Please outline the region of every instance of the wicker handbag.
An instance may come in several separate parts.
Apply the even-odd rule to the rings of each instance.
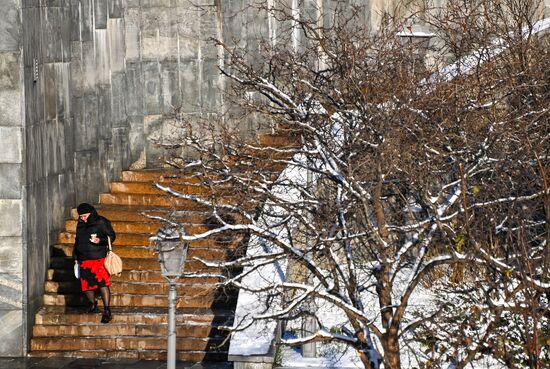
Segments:
[[[106,257],[104,263],[104,265],[107,271],[110,275],[118,275],[122,272],[123,264],[121,259],[117,254],[112,251],[112,247],[110,237],[108,237],[108,239],[109,249]]]

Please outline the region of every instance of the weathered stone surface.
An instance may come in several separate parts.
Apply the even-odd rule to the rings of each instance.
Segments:
[[[40,39],[40,9],[36,7],[24,8],[21,10],[22,20],[22,26],[25,32],[22,32],[23,60],[24,65],[28,67],[33,65],[33,60],[39,56],[40,48],[36,47],[36,40]]]
[[[20,88],[20,52],[0,52],[0,90],[14,90]]]
[[[202,83],[202,108],[210,112],[218,112],[221,105],[221,87],[220,80],[221,76],[218,67],[218,62],[216,59],[204,60]]]
[[[68,6],[70,1],[68,0],[40,0],[38,1],[41,7],[64,7]]]
[[[132,116],[128,118],[129,122],[130,129],[129,134],[129,159],[131,163],[134,163],[140,160],[140,159],[145,153],[145,142],[143,142],[142,137],[144,137],[144,120],[142,116]],[[140,169],[144,169],[141,166]]]
[[[22,129],[19,127],[10,127],[0,126],[0,146],[3,150],[0,150],[0,163],[22,163],[22,152],[23,148],[22,135]],[[18,107],[13,108],[20,108],[20,106],[16,106]]]
[[[44,127],[44,142],[46,150],[46,171],[47,175],[58,174],[63,173],[66,167],[65,163],[66,159],[64,150],[65,134],[63,123],[57,120],[47,121]]]
[[[81,29],[82,23],[81,13],[80,0],[70,0],[70,15],[72,20],[70,23],[70,41],[81,41]]]
[[[199,72],[199,62],[195,60],[186,60],[181,62],[178,72],[178,77],[180,81],[180,88],[182,92],[182,112],[189,113],[197,112],[200,110],[201,94],[201,75]]]
[[[109,19],[107,28],[108,32],[109,49],[110,61],[110,72],[114,73],[123,72],[125,65],[125,41],[124,32],[125,28],[124,21],[121,17],[116,19]]]
[[[66,60],[69,58],[70,52],[69,44],[70,40],[70,29],[69,25],[70,17],[70,12],[68,8],[64,7],[41,7],[40,37],[42,48],[42,61],[47,62],[52,62]]]
[[[126,80],[125,93],[127,94],[126,105],[126,114],[131,117],[135,116],[139,116],[143,117],[144,113],[144,97],[143,99],[144,81],[141,63],[127,63]]]
[[[22,232],[22,201],[20,200],[0,199],[0,237],[17,237],[21,236]]]
[[[123,18],[125,13],[126,7],[126,0],[110,0],[109,3],[109,18]]]
[[[22,121],[21,110],[22,91],[18,90],[0,90],[0,126],[18,126],[22,125]]]
[[[129,128],[125,127],[115,127],[112,132],[113,136],[112,142],[113,146],[113,151],[114,157],[118,159],[113,161],[113,166],[111,172],[112,175],[107,178],[108,182],[110,182],[114,179],[119,179],[122,172],[122,170],[129,167],[131,163],[129,154],[130,150],[129,140],[128,135]]]
[[[44,100],[41,94],[41,90],[42,84],[40,81],[34,82],[32,78],[30,78],[32,71],[32,67],[28,66],[24,66],[24,73],[26,77],[24,79],[24,98],[22,95],[21,97],[24,101],[25,121],[27,126],[34,124],[38,121],[43,117],[43,102]]]
[[[74,180],[75,188],[75,204],[82,202],[94,202],[94,199],[97,199],[98,195],[104,188],[103,182],[101,181],[103,177],[101,167],[104,163],[99,162],[99,152],[93,151],[79,151],[75,157],[75,171],[76,171]]]
[[[65,140],[64,144],[65,162],[65,175],[70,176],[74,174],[74,160],[75,152],[74,129],[74,123],[72,118],[66,118],[61,121],[64,131],[65,131],[64,136]],[[72,186],[67,188],[72,189]]]
[[[23,312],[19,309],[15,309],[11,310],[0,310],[0,356],[22,356],[25,354],[24,349],[25,348],[23,331]]]
[[[161,115],[148,115],[144,117],[144,130],[145,134],[148,138],[145,144],[145,149],[147,161],[147,165],[151,167],[159,166],[159,164],[163,162],[164,153],[155,142],[160,142],[162,136],[162,132],[163,120]]]
[[[22,285],[22,272],[20,271],[17,273],[12,274],[6,273],[0,273],[0,311],[5,310],[18,309],[22,309],[22,304],[23,298],[22,293],[23,289]],[[22,266],[20,263],[19,266],[22,271]]]
[[[222,1],[221,3],[223,19],[222,26],[224,41],[233,44],[245,39],[246,31],[246,23],[244,18],[245,14],[244,9],[244,3],[240,2],[236,2]]]
[[[72,7],[76,7],[79,8],[80,19],[76,27],[80,27],[79,28],[76,33],[80,36],[76,39],[83,41],[91,41],[93,38],[93,34],[94,30],[93,25],[94,20],[93,17],[93,0],[72,0]]]
[[[98,124],[92,124],[99,121],[98,104],[98,96],[92,93],[88,93],[81,98],[74,99],[73,106],[75,111],[73,115],[75,134],[75,145],[77,151],[86,150],[92,150],[97,147],[98,138],[99,134],[98,129]]]
[[[18,0],[0,0],[0,8],[2,11],[0,14],[0,51],[17,50],[21,43],[21,35],[19,9],[20,5]]]
[[[27,171],[33,174],[32,179],[37,178],[41,178],[45,173],[45,166],[44,155],[42,155],[44,149],[43,146],[43,126],[36,124],[28,126],[25,132],[26,136],[26,145],[30,148],[26,154]]]
[[[94,70],[94,82],[98,84],[110,84],[110,71],[109,46],[109,41],[108,36],[107,29],[96,29],[94,33],[93,45],[94,49],[94,57],[93,61],[88,61],[93,63],[95,67]]]
[[[127,119],[126,102],[126,75],[123,73],[113,73],[111,79],[111,109],[112,113],[111,115],[112,127],[127,127],[128,125]]]
[[[96,29],[103,29],[107,28],[108,10],[108,1],[106,0],[94,0],[94,24]]]
[[[161,113],[162,99],[160,74],[158,62],[142,62],[143,72],[143,76],[145,81],[144,92],[143,90],[144,97],[145,109],[144,113],[147,115],[157,114]]]
[[[6,164],[0,163],[0,198],[5,199],[21,199],[21,191],[22,169],[20,164]],[[0,256],[0,266],[2,260]],[[0,270],[2,270],[1,266]]]
[[[56,118],[57,112],[57,89],[56,82],[55,63],[48,63],[43,65],[43,80],[45,85],[49,87],[44,90],[44,97],[45,119],[50,120]]]
[[[125,29],[126,59],[128,61],[134,61],[140,59],[141,51],[141,36],[140,32],[141,24],[141,9],[128,8],[125,18]]]
[[[22,274],[23,270],[22,243],[22,237],[0,237],[0,269],[3,273],[14,274]]]
[[[73,79],[80,78],[79,83],[81,87],[82,94],[94,89],[98,81],[96,74],[95,50],[94,45],[92,41],[81,42],[81,46],[80,75],[76,75]]]
[[[269,362],[240,361],[238,361],[247,359],[246,357],[242,357],[234,356],[229,359],[234,361],[234,369],[272,369],[274,365],[272,361],[273,359],[272,357],[270,363],[269,358],[264,359],[264,360]],[[254,358],[257,360],[261,360],[264,358]]]
[[[174,114],[177,109],[178,111],[182,104],[182,99],[178,77],[178,63],[166,61],[161,63],[161,89],[163,96],[162,100],[163,106],[162,112],[169,116]]]
[[[142,57],[147,60],[162,60],[168,58],[177,58],[177,41],[175,37],[175,29],[168,12],[163,9],[157,8],[149,9],[147,17],[142,17],[141,24],[141,37]]]
[[[47,219],[43,220],[47,222],[48,233],[51,233],[54,238],[58,230],[63,228],[64,224],[64,220],[66,217],[66,209],[69,208],[76,206],[75,205],[71,198],[66,196],[67,180],[67,176],[63,174],[48,177],[47,184],[47,198],[48,204],[47,208],[50,209],[50,213]]]
[[[112,115],[112,109],[115,107],[111,104],[112,100],[112,91],[111,86],[107,85],[102,86],[98,86],[97,92],[98,104],[98,134],[99,138],[98,143],[102,141],[111,141],[112,136],[112,132],[111,132],[113,124]]]
[[[56,105],[57,111],[56,116],[58,120],[70,117],[70,63],[65,62],[54,63],[55,80],[57,88],[56,89]]]
[[[147,8],[166,7],[170,7],[170,0],[141,0],[140,3],[143,8]]]

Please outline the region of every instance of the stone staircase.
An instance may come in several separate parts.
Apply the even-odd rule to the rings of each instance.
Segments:
[[[108,324],[100,324],[100,314],[85,314],[86,300],[72,271],[72,253],[78,214],[73,210],[72,218],[66,221],[65,230],[59,233],[58,242],[51,247],[51,263],[45,284],[43,306],[36,315],[30,355],[40,357],[58,356],[88,358],[125,358],[162,360],[166,358],[167,310],[168,285],[160,273],[160,266],[156,255],[150,245],[149,238],[162,224],[146,216],[165,216],[171,211],[177,209],[180,222],[184,223],[187,234],[195,234],[213,227],[208,220],[209,213],[195,202],[168,196],[152,185],[157,182],[188,194],[196,194],[208,198],[215,195],[219,202],[248,201],[253,208],[261,203],[239,193],[229,184],[205,185],[204,177],[181,171],[145,170],[122,172],[122,181],[111,183],[111,192],[101,194],[96,208],[100,214],[110,219],[117,234],[113,249],[123,259],[124,269],[121,275],[112,277],[111,298],[113,321]],[[227,332],[217,329],[221,325],[231,325],[238,291],[218,288],[216,277],[182,277],[177,285],[177,359],[190,362],[227,360]],[[246,243],[245,235],[232,235],[190,242],[185,272],[224,273],[229,272],[206,267],[193,257],[218,261],[230,260]],[[271,161],[271,156],[265,155],[261,162],[243,165],[236,160],[233,165],[236,170],[254,172],[258,175],[276,176],[283,166]],[[265,146],[280,147],[296,146],[297,142],[284,135],[260,135],[260,143]]]

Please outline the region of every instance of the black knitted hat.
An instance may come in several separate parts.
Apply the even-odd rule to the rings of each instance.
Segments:
[[[87,203],[82,203],[78,205],[77,210],[78,214],[80,215],[88,213],[91,213],[95,211],[95,208],[91,205]]]

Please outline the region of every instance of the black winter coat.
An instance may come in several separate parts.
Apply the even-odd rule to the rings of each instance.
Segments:
[[[115,241],[116,235],[109,220],[102,216],[100,216],[95,210],[91,212],[86,223],[79,218],[77,226],[75,243],[74,245],[73,258],[79,261],[105,258],[107,254],[108,248],[108,241],[107,236],[111,237],[111,243]],[[97,245],[89,241],[92,234],[96,234],[100,241]]]

